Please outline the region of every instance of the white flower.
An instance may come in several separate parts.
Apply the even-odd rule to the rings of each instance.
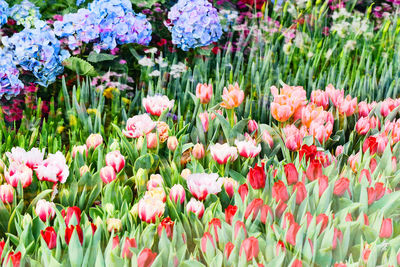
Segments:
[[[148,49],[147,49],[144,51],[146,54],[151,53],[149,54],[154,54],[159,50],[155,47],[152,48]]]
[[[344,49],[347,50],[354,50],[356,45],[356,41],[352,40],[348,40],[344,46]]]
[[[215,173],[210,174],[204,173],[195,173],[197,174],[192,174],[188,176],[187,181],[188,188],[189,190],[192,194],[194,196],[199,200],[205,200],[208,194],[216,194],[220,192],[222,187],[223,179],[219,179],[219,175]]]
[[[153,61],[149,58],[148,57],[144,57],[140,59],[138,63],[143,66],[147,67],[151,67],[155,65]]]
[[[155,70],[153,71],[148,75],[152,77],[160,76],[161,73],[159,72],[161,71]]]
[[[178,78],[182,75],[180,74],[186,72],[186,65],[184,63],[180,62],[177,64],[175,64],[171,66],[170,74],[175,78]]]
[[[155,61],[160,67],[161,68],[167,67],[168,65],[168,63],[163,60],[162,56],[161,56],[156,59],[155,60]]]

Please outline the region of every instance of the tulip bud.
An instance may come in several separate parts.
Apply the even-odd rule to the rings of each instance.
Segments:
[[[199,143],[198,143],[193,147],[192,154],[196,159],[200,159],[204,157],[205,153],[204,147],[203,144]]]
[[[121,155],[120,151],[116,150],[108,153],[105,158],[105,161],[107,166],[111,166],[115,171],[117,173],[118,173],[124,168],[125,164],[125,159],[123,155]]]
[[[65,240],[67,244],[68,245],[69,245],[73,232],[76,231],[81,245],[83,244],[83,233],[81,227],[78,225],[75,226],[73,225],[69,226],[68,225],[66,229],[65,230]]]
[[[200,99],[200,101],[202,104],[206,104],[210,102],[213,92],[212,84],[209,84],[209,85],[205,83],[203,84],[199,83],[196,87],[196,97]]]
[[[155,188],[162,187],[163,183],[163,179],[161,175],[159,174],[151,174],[150,177],[149,181],[147,183],[147,190],[149,191]]]
[[[144,139],[141,135],[138,139],[137,137],[136,144],[136,148],[138,151],[142,151],[141,150],[143,146]]]
[[[227,259],[229,259],[229,257],[232,252],[234,248],[234,244],[232,242],[228,242],[225,246],[224,254]]]
[[[257,238],[253,237],[248,237],[250,238],[247,238],[242,242],[241,247],[239,253],[240,256],[242,256],[243,252],[245,253],[247,261],[251,261],[258,256],[259,252],[259,242]]]
[[[174,223],[171,219],[170,217],[165,217],[160,223],[157,229],[157,232],[160,238],[163,230],[164,229],[165,229],[167,237],[170,238],[172,238],[173,232]]]
[[[92,134],[87,138],[86,143],[86,145],[88,149],[94,149],[103,143],[103,139],[101,135],[99,134]]]
[[[4,203],[6,203],[11,204],[13,201],[14,192],[14,188],[11,185],[7,184],[2,184],[4,185],[0,185],[0,200]]]
[[[263,164],[261,165],[263,166],[258,166],[258,164],[256,164],[254,168],[250,168],[250,169],[247,175],[247,178],[251,186],[255,189],[262,189],[265,187],[266,177]]]
[[[137,246],[137,244],[135,238],[129,238],[127,237],[124,244],[122,253],[122,257],[125,258],[131,259],[133,255],[131,251],[130,252],[130,248],[136,248]]]
[[[253,215],[252,220],[254,220],[257,218],[258,214],[259,213],[261,209],[264,204],[263,200],[259,198],[255,199],[247,206],[247,207],[244,215],[245,219],[249,219],[248,218],[252,213]]]
[[[293,187],[293,193],[296,192],[296,204],[299,205],[300,205],[307,196],[307,192],[305,186],[303,182],[297,182]]]
[[[195,213],[199,218],[203,218],[202,217],[204,213],[204,208],[205,210],[204,204],[200,201],[195,200],[197,199],[191,198],[191,200],[187,203],[186,208],[188,213],[191,212]]]
[[[74,146],[72,152],[72,157],[75,158],[77,153],[80,153],[81,155],[85,155],[87,156],[88,154],[87,147],[86,145],[82,145],[80,146]]]
[[[41,235],[42,237],[45,241],[47,245],[50,250],[56,247],[57,243],[57,235],[53,227],[48,227],[44,230],[41,230]]]
[[[201,249],[203,253],[206,253],[207,251],[207,244],[210,240],[210,242],[215,250],[215,245],[213,239],[213,238],[209,232],[205,232],[202,238],[201,239]]]
[[[153,149],[157,147],[158,142],[157,138],[157,134],[155,133],[148,133],[146,137],[147,141],[147,148],[149,149]]]
[[[162,217],[164,213],[165,209],[165,203],[160,198],[156,197],[146,196],[146,195],[139,201],[138,205],[139,217],[142,221],[144,221],[148,223],[153,223],[157,220],[155,219]]]
[[[43,199],[41,199],[37,202],[36,206],[36,210],[35,208],[36,213],[43,222],[46,222],[47,219],[51,219],[54,218],[55,214],[55,210],[56,208],[54,203],[53,202],[49,202]]]
[[[209,115],[207,111],[206,111],[202,113],[199,113],[199,116],[203,129],[204,132],[207,132],[209,127]]]
[[[300,226],[295,222],[290,225],[289,229],[286,234],[286,242],[294,246],[296,245],[296,237],[298,232],[300,228]]]
[[[180,184],[176,184],[171,188],[169,196],[171,200],[175,203],[181,202],[179,203],[182,204],[183,204],[185,200],[185,191],[182,185]]]
[[[106,222],[107,226],[107,230],[110,232],[114,231],[115,232],[120,232],[122,229],[122,223],[120,219],[112,218],[108,218]]]
[[[321,197],[329,185],[328,177],[324,175],[323,175],[318,178],[319,193],[319,197]]]
[[[83,165],[79,170],[80,171],[80,175],[82,176],[86,173],[91,171],[90,170],[88,166],[87,165]]]
[[[339,179],[335,182],[334,188],[334,192],[333,190],[334,195],[339,196],[343,196],[346,191],[349,191],[349,186],[350,182],[348,178],[344,177],[343,177]]]
[[[31,215],[27,213],[27,215],[26,213],[23,217],[22,224],[23,229],[25,229],[28,225],[32,223],[32,219]]]
[[[225,178],[221,178],[223,181],[223,185],[225,189],[226,192],[230,198],[232,198],[234,194],[234,192],[237,188],[238,186],[238,182],[235,180],[231,178],[223,177]]]
[[[225,220],[227,223],[231,225],[232,224],[232,220],[238,209],[238,207],[236,206],[228,205],[228,206],[225,210]]]
[[[392,236],[393,230],[392,219],[390,218],[384,218],[382,222],[379,237],[382,238],[390,238]]]
[[[106,166],[102,168],[101,167],[100,173],[100,177],[105,184],[107,184],[115,180],[116,178],[116,174],[114,168],[110,166]]]
[[[185,168],[185,169],[182,170],[181,175],[186,181],[188,177],[191,173],[190,169]]]
[[[175,151],[178,145],[178,141],[176,137],[177,136],[170,136],[169,138],[168,136],[167,145],[168,149],[172,151]]]
[[[247,184],[243,184],[239,186],[238,191],[239,195],[240,195],[243,202],[244,202],[245,199],[248,194],[248,188]]]
[[[340,145],[338,146],[337,147],[335,151],[335,156],[337,157],[343,153],[344,149],[344,147]]]
[[[273,139],[267,130],[265,130],[262,135],[262,140],[268,144],[270,148],[272,148],[274,144]]]
[[[294,164],[293,163],[289,163],[285,165],[284,166],[284,170],[288,185],[291,185],[297,183],[298,179],[298,172]]]
[[[243,229],[244,235],[246,238],[247,234],[247,233],[245,225],[242,221],[236,221],[234,228],[234,238],[236,239],[238,234],[241,229]]]
[[[157,257],[157,253],[155,251],[154,253],[148,248],[144,248],[139,255],[137,259],[137,266],[142,267],[150,267],[153,263],[156,257]]]
[[[298,259],[295,259],[292,264],[291,267],[302,267],[303,265],[302,266],[302,261]]]
[[[130,211],[130,212],[133,217],[137,217],[138,215],[138,211],[139,213],[138,208],[138,203],[137,203],[135,204],[134,204]]]
[[[254,120],[249,120],[248,125],[248,132],[250,133],[254,133],[252,132],[258,131],[258,125],[256,121]]]
[[[281,201],[282,202],[286,202],[289,198],[286,186],[283,182],[279,180],[280,181],[275,182],[272,188],[272,196],[276,201],[277,202]]]

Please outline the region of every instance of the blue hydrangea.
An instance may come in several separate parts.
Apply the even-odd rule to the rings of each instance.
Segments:
[[[10,37],[2,37],[2,43],[4,44],[5,52],[12,54],[14,63],[18,66],[22,67],[24,70],[29,71],[37,78],[36,82],[43,86],[47,86],[56,80],[56,76],[61,74],[63,70],[62,60],[63,61],[70,56],[68,51],[61,49],[59,40],[56,37],[53,31],[42,21],[35,21],[35,28],[26,28],[22,31]]]
[[[63,38],[67,38],[68,45],[70,49],[76,49],[82,42],[87,43],[92,42],[96,51],[113,49],[118,45],[129,43],[136,43],[146,45],[151,41],[151,25],[147,20],[145,15],[141,14],[137,14],[132,10],[132,6],[130,0],[114,0],[110,1],[104,0],[96,0],[88,5],[88,9],[79,9],[77,13],[66,14],[63,18],[63,21],[58,21],[54,23],[54,30],[57,36]]]
[[[1,26],[6,23],[8,18],[9,12],[9,8],[8,4],[4,0],[0,0],[0,26]]]
[[[76,3],[77,7],[78,6],[82,5],[85,1],[86,0],[77,0]]]
[[[41,18],[41,13],[40,15],[39,7],[36,6],[32,3],[27,0],[25,0],[18,4],[14,5],[10,10],[10,16],[16,21],[18,25],[24,25],[24,27],[29,28],[35,23],[33,22]]]
[[[222,30],[217,10],[206,0],[179,0],[171,9],[167,16],[171,22],[169,29],[172,34],[172,42],[185,51],[191,48],[206,46],[214,42],[218,41],[222,34]]]
[[[226,32],[230,31],[230,27],[232,27],[235,23],[237,19],[239,14],[237,11],[227,10],[222,10],[219,12],[219,16],[223,31]]]
[[[14,96],[18,95],[23,88],[24,87],[23,83],[19,79],[19,71],[13,62],[12,57],[10,53],[5,53],[0,47],[0,98],[5,97],[8,99]]]

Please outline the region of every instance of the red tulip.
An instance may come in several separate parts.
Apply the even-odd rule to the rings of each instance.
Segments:
[[[334,267],[347,267],[347,265],[343,263],[335,263]]]
[[[286,252],[286,248],[284,242],[280,240],[277,242],[276,249],[276,256],[278,256],[279,255],[281,251],[285,253]]]
[[[254,168],[250,168],[247,177],[250,184],[254,189],[261,189],[265,187],[266,177],[265,171],[264,170],[264,166],[258,166],[258,164],[256,164]]]
[[[313,218],[313,216],[308,210],[305,215],[305,216],[307,220],[307,226],[308,228]]]
[[[239,254],[241,256],[243,251],[245,252],[247,261],[252,261],[252,259],[257,257],[259,253],[259,243],[257,238],[253,237],[248,237],[250,238],[246,238],[242,243]]]
[[[218,228],[221,229],[221,223],[220,219],[216,218],[213,218],[209,223],[209,231],[211,231],[210,228],[213,228],[214,232],[214,237],[215,235],[216,242],[219,242],[218,233]]]
[[[329,221],[329,217],[327,215],[323,214],[319,214],[316,218],[316,224],[317,226],[320,222],[321,223],[320,234],[325,230],[327,226]]]
[[[382,238],[390,238],[392,236],[393,230],[392,219],[390,218],[384,218],[382,222],[379,237]]]
[[[376,199],[376,193],[374,188],[373,187],[369,187],[367,188],[368,200],[368,205],[371,205]]]
[[[138,267],[150,267],[154,261],[157,256],[157,254],[155,251],[154,253],[148,248],[144,248],[139,255],[137,259],[137,263]]]
[[[122,257],[126,258],[125,257],[130,259],[133,255],[131,251],[130,252],[130,248],[136,248],[137,246],[137,244],[135,238],[126,238],[123,248],[122,255]]]
[[[286,234],[286,242],[294,246],[296,245],[296,237],[298,232],[300,228],[300,226],[295,222],[290,225],[289,229]]]
[[[255,199],[254,199],[247,207],[244,215],[245,219],[249,219],[248,218],[252,213],[253,215],[252,220],[255,220],[258,215],[259,212],[264,204],[263,200],[259,198]]]
[[[375,199],[376,201],[383,197],[385,194],[386,188],[385,188],[383,183],[379,182],[378,181],[375,185],[375,193],[376,195]]]
[[[10,252],[7,259],[7,265],[10,259],[11,259],[12,266],[15,267],[19,267],[20,265],[21,257],[21,253],[20,251],[18,252]]]
[[[72,207],[68,207],[67,210],[68,211],[62,210],[62,215],[64,218],[66,225],[69,226],[69,222],[74,214],[78,225],[79,223],[80,225],[81,215],[81,211],[79,207],[75,206]]]
[[[0,241],[0,264],[2,259],[1,258],[1,256],[2,255],[5,245],[5,241]]]
[[[242,229],[243,229],[245,237],[247,234],[247,233],[245,225],[242,221],[236,221],[234,229],[234,234],[235,240],[241,228]]]
[[[284,170],[288,185],[290,185],[295,184],[298,180],[298,172],[294,164],[293,163],[289,163],[289,164],[284,165]]]
[[[350,182],[348,178],[344,177],[343,177],[339,179],[335,182],[334,188],[334,192],[333,190],[334,195],[339,196],[343,196],[346,191],[349,190],[349,186]],[[349,193],[350,195],[350,190]]]
[[[275,216],[279,218],[281,217],[284,212],[287,208],[287,204],[284,202],[279,202],[275,209]]]
[[[275,182],[272,188],[272,197],[275,198],[276,202],[282,201],[280,202],[286,202],[289,198],[286,186],[282,181],[278,181],[276,182]]]
[[[337,245],[337,241],[339,240],[340,244],[343,240],[343,235],[341,231],[335,228],[334,229],[334,233],[332,247],[334,249],[336,249]]]
[[[293,214],[291,212],[287,212],[285,215],[285,216],[283,220],[282,227],[284,229],[288,226],[289,226],[295,222],[295,220]]]
[[[291,266],[292,267],[302,267],[303,265],[302,266],[302,261],[298,259],[295,259]]]
[[[225,245],[225,249],[224,253],[227,259],[228,259],[230,255],[234,248],[234,244],[230,242],[229,242]]]
[[[369,183],[370,185],[371,183],[371,175],[369,170],[368,169],[365,169],[361,170],[359,178],[359,182],[360,184],[364,175],[365,177]]]
[[[238,209],[238,207],[236,206],[228,205],[228,206],[225,210],[225,220],[227,223],[231,225],[232,224],[232,220]]]
[[[371,155],[375,154],[377,150],[377,147],[378,145],[376,141],[376,137],[372,136],[369,137],[364,140],[364,141],[362,149],[363,149],[363,153],[364,153],[369,149]]]
[[[41,230],[41,235],[42,237],[45,241],[47,245],[50,250],[56,247],[57,243],[57,235],[53,227],[48,227],[44,230],[45,231]],[[0,254],[1,256],[1,252]]]
[[[369,262],[368,261],[369,255],[370,257],[371,250],[370,248],[366,246],[366,248],[365,246],[362,252],[362,258],[365,263]]]
[[[72,226],[67,226],[67,228],[65,230],[65,240],[68,246],[72,235],[75,229],[77,233],[79,238],[80,243],[83,244],[83,233],[81,227],[78,225],[75,226],[71,225]]]
[[[303,182],[297,182],[293,187],[293,193],[297,192],[296,193],[296,204],[299,205],[300,205],[307,196],[307,191],[305,186]]]
[[[377,166],[377,160],[374,158],[373,157],[370,161],[370,167],[371,173],[375,173],[374,172]]]
[[[117,235],[113,237],[112,248],[113,249],[118,246],[119,246],[120,240],[118,235]]]
[[[244,200],[248,194],[248,188],[247,184],[243,184],[239,186],[238,191],[239,195],[240,195],[243,202],[244,202]]]
[[[351,213],[348,213],[346,216],[345,221],[347,222],[351,222],[353,220],[352,217]]]
[[[92,235],[94,235],[97,229],[97,226],[95,224],[91,223]]]
[[[323,175],[322,169],[322,165],[320,162],[320,161],[314,159],[312,160],[311,160],[306,171],[306,175],[307,177],[310,181],[314,181],[315,180]]]
[[[318,178],[319,192],[319,197],[321,197],[329,185],[329,181],[327,176],[323,175],[322,176]]]
[[[309,145],[303,145],[300,150],[299,152],[299,156],[300,160],[300,162],[305,154],[306,163],[307,162],[310,160],[314,159],[317,152],[317,149],[315,145],[307,146]]]
[[[260,219],[262,223],[266,224],[267,220],[267,217],[269,213],[273,221],[274,217],[271,207],[267,205],[263,205],[263,207],[261,209],[261,215]]]
[[[206,253],[207,251],[207,246],[208,240],[210,241],[214,249],[215,249],[215,246],[212,235],[208,232],[206,232],[203,235],[202,239],[201,237],[201,249],[203,253]]]
[[[170,238],[172,238],[174,225],[174,221],[172,221],[170,217],[165,217],[160,223],[157,229],[157,231],[160,238],[163,230],[164,229],[165,229],[167,237]]]

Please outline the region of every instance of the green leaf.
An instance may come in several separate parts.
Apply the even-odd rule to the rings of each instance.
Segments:
[[[102,53],[98,53],[94,51],[92,51],[89,55],[87,59],[90,62],[96,63],[106,61],[110,61],[116,58],[117,56],[110,54]]]
[[[84,60],[76,57],[71,57],[63,61],[63,65],[67,68],[75,72],[79,75],[84,76],[89,76],[93,77],[98,76],[98,75],[94,68],[91,64]]]

